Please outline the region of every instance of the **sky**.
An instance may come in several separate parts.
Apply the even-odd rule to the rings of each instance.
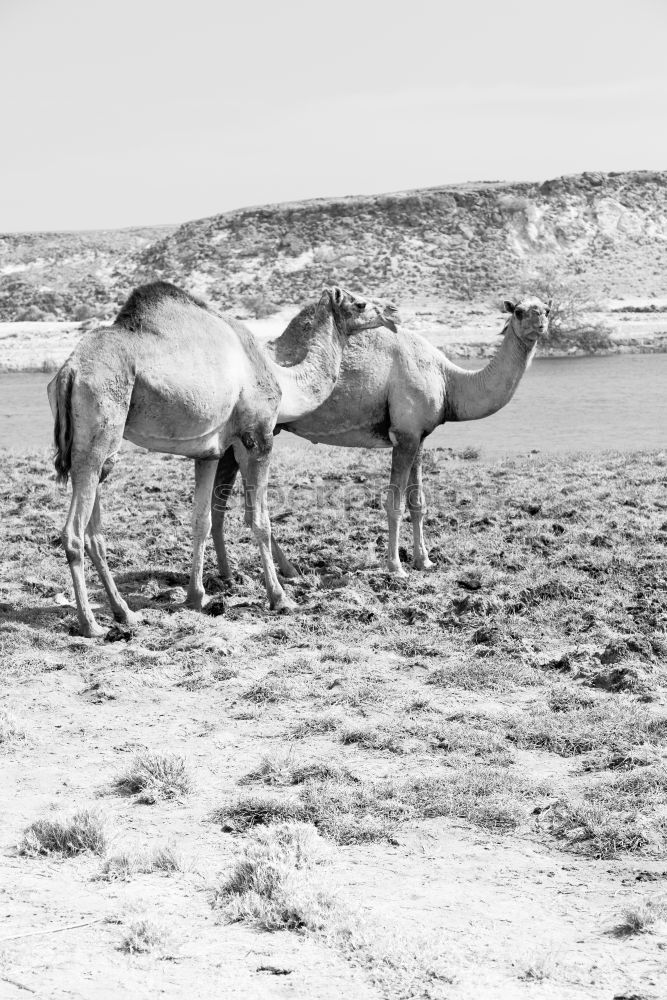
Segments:
[[[91,229],[182,222],[245,206],[316,197],[383,192],[477,180],[538,180],[586,170],[667,169],[667,0],[431,0],[336,0],[335,4],[307,0],[135,0],[0,0],[2,124],[0,130],[0,231]]]

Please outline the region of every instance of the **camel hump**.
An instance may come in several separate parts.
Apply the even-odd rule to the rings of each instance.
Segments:
[[[150,320],[154,319],[156,311],[162,306],[175,301],[181,304],[193,306],[210,311],[206,303],[202,300],[168,282],[162,281],[157,281],[140,286],[134,290],[119,312],[113,324],[131,331],[139,331],[147,326]]]

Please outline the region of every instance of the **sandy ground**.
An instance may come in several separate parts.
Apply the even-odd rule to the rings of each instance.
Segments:
[[[55,488],[46,454],[2,457],[3,573],[0,583],[0,692],[2,807],[0,811],[0,996],[72,999],[231,997],[465,1000],[660,998],[667,996],[665,694],[667,687],[667,589],[662,552],[667,541],[665,455],[510,460],[492,466],[434,451],[427,462],[428,533],[437,570],[396,581],[383,574],[384,516],[372,498],[386,476],[386,455],[330,450],[315,455],[308,470],[277,459],[273,475],[290,489],[272,502],[276,532],[303,572],[289,587],[302,609],[288,618],[270,613],[258,574],[258,556],[235,503],[228,527],[234,561],[242,574],[219,617],[183,610],[178,603],[188,564],[191,463],[165,456],[126,453],[103,492],[111,566],[122,590],[144,619],[137,633],[115,642],[81,640],[76,634],[68,569],[57,539],[69,497]],[[294,764],[347,767],[356,784],[335,786],[337,793],[435,777],[443,791],[387,834],[367,824],[381,815],[377,802],[347,816],[353,836],[324,834],[332,852],[320,880],[343,914],[364,931],[353,954],[334,930],[269,933],[247,923],[228,923],[213,895],[255,834],[221,819],[240,797],[263,795],[292,804],[303,793],[287,779],[247,784],[247,775],[267,759],[286,773]],[[99,810],[109,840],[101,854],[27,856],[16,850],[26,827],[38,818],[71,814],[82,807]],[[113,782],[141,750],[182,757],[194,784],[189,792],[147,803],[117,791]],[[181,854],[180,870],[100,879],[106,856],[167,843]],[[643,790],[639,813],[613,797],[589,827],[553,820],[600,786],[629,776]],[[134,919],[148,917],[166,930],[164,948],[128,955],[121,946]],[[490,798],[479,784],[452,812],[446,795],[472,775],[499,781]],[[652,903],[663,917],[634,933],[626,928],[627,911]],[[517,741],[515,726],[543,718],[546,735]],[[97,579],[88,576],[101,622],[112,625]],[[616,689],[599,686],[615,666],[627,683]],[[329,489],[339,499],[315,503],[316,492]],[[210,594],[219,591],[209,553]]]

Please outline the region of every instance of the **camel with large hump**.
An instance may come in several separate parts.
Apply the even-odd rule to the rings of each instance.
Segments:
[[[384,325],[395,332],[396,311],[391,304],[365,300],[337,287],[326,289],[310,313],[311,320],[300,359],[284,366],[262,351],[250,332],[241,322],[216,314],[201,301],[165,281],[136,288],[111,325],[87,333],[47,388],[54,419],[55,465],[59,482],[72,481],[72,500],[62,539],[72,576],[81,633],[92,638],[105,633],[94,617],[88,599],[83,566],[84,550],[89,554],[103,583],[116,620],[131,626],[138,621],[117,589],[108,566],[101,525],[99,485],[112,466],[123,438],[150,450],[186,456],[195,459],[195,487],[193,520],[194,552],[187,597],[188,606],[201,608],[205,596],[202,579],[204,547],[211,525],[211,494],[219,458],[231,447],[246,484],[246,518],[259,546],[270,605],[277,610],[293,606],[278,579],[271,555],[271,532],[266,493],[275,423],[296,421],[321,405],[335,386],[348,336]]]
[[[367,332],[351,341],[345,351],[340,376],[332,394],[316,409],[299,418],[278,421],[278,430],[284,429],[315,443],[347,447],[392,448],[392,464],[386,506],[389,533],[387,568],[390,574],[406,576],[399,557],[399,529],[406,495],[413,528],[413,566],[420,571],[432,569],[423,529],[425,506],[422,484],[422,455],[424,439],[438,426],[450,421],[479,420],[499,410],[510,401],[535,352],[537,341],[547,330],[550,307],[534,297],[518,302],[504,301],[504,310],[509,314],[501,333],[504,337],[492,360],[478,372],[461,369],[421,336],[403,331],[397,336]],[[213,497],[213,535],[221,578],[231,582],[232,576],[224,541],[224,512],[239,468],[233,452],[229,449],[219,462]],[[310,306],[296,316],[279,338],[265,346],[266,352],[279,364],[296,364],[303,357],[316,312]],[[283,576],[294,577],[298,574],[282,551],[276,540],[272,538],[273,554]]]

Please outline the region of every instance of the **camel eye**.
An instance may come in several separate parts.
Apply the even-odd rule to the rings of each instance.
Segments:
[[[365,310],[366,306],[366,302],[356,302],[355,304],[356,308],[359,312],[363,312]]]
[[[545,312],[546,317],[548,317],[550,315],[551,309],[546,307]]]

